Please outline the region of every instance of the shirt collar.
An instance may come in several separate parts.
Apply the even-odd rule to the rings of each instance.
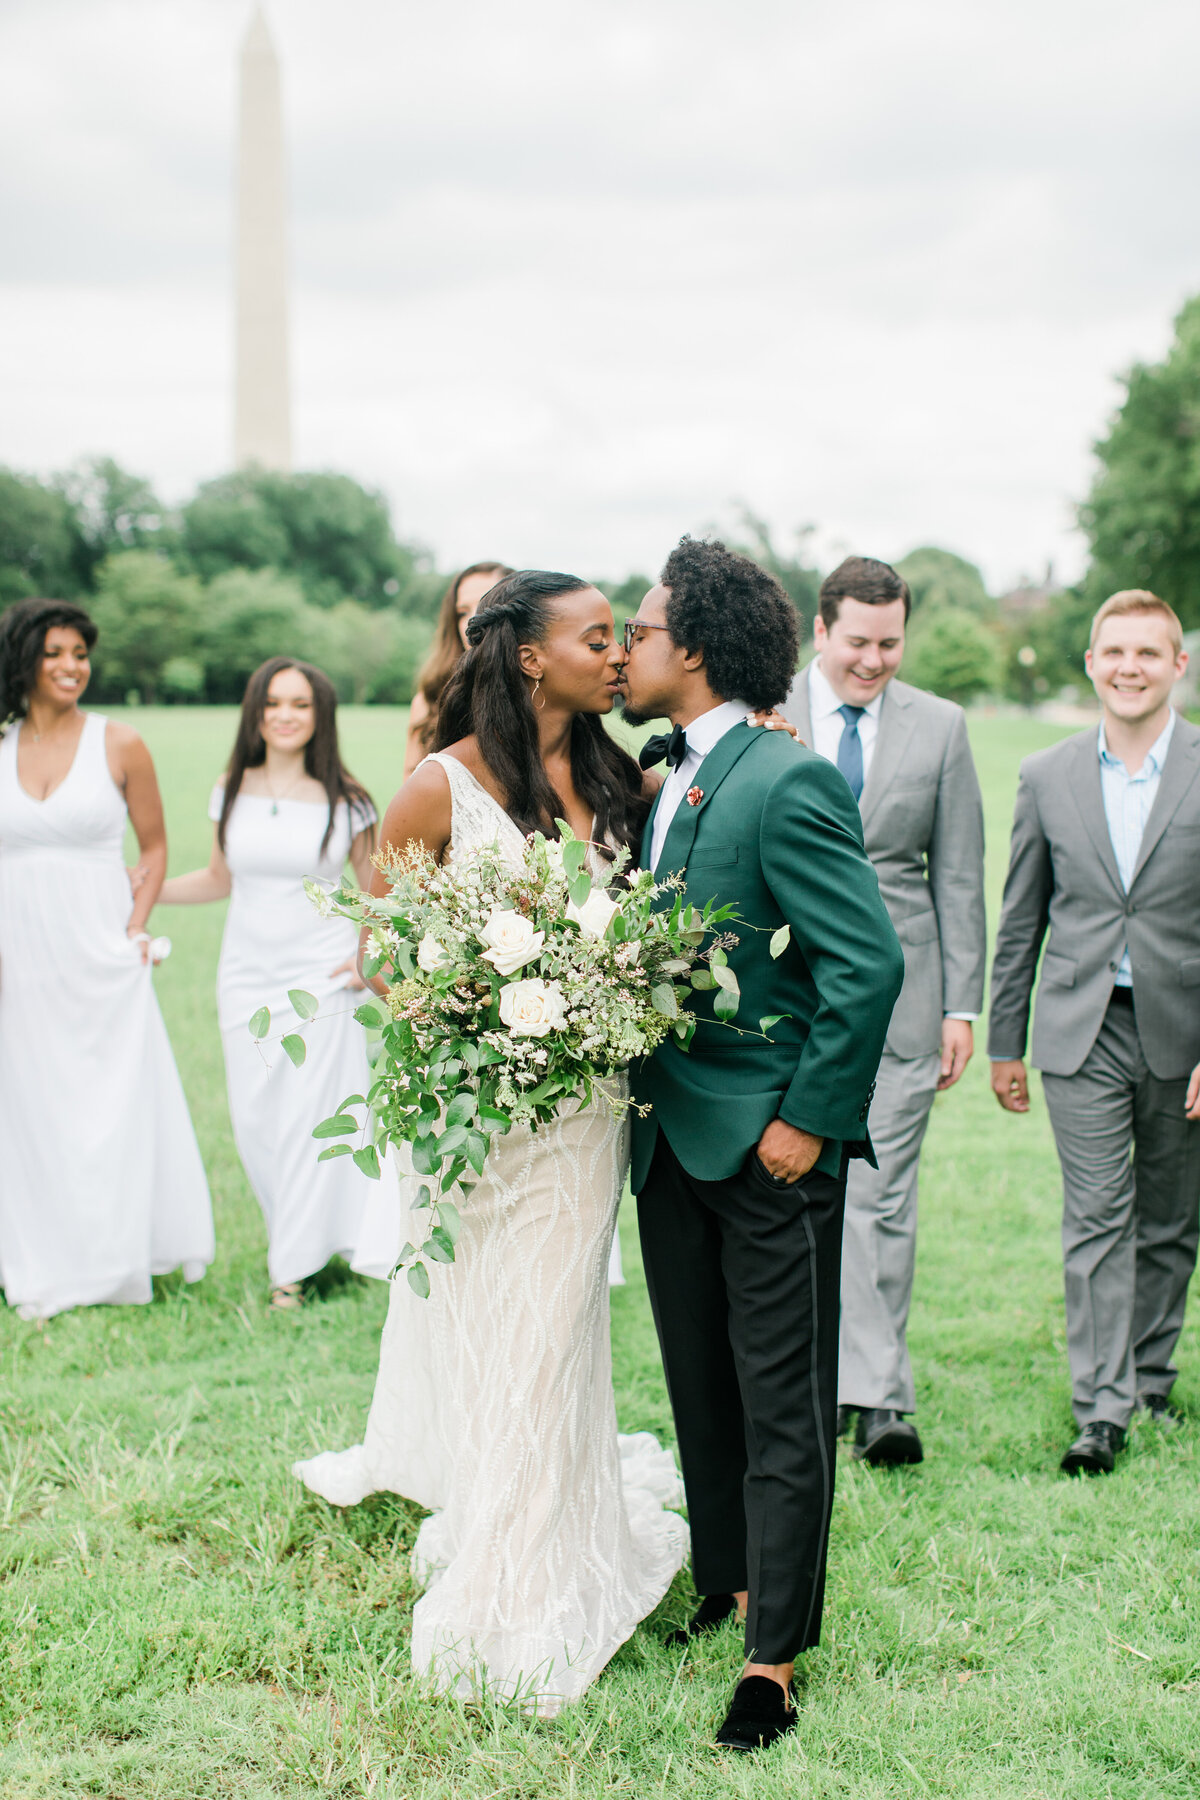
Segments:
[[[744,701],[734,699],[724,702],[695,718],[685,729],[688,752],[702,758],[708,754],[725,734],[735,725],[745,721],[749,709]]]
[[[1129,779],[1145,778],[1152,774],[1159,774],[1163,768],[1175,725],[1176,714],[1173,708],[1169,710],[1168,723],[1148,752],[1141,769]],[[1098,751],[1101,763],[1106,766],[1120,769],[1127,774],[1124,763],[1108,750],[1103,717],[1098,728]]]
[[[810,700],[810,712],[813,719],[826,719],[839,712],[844,703],[838,696],[820,667],[819,658],[815,657],[809,664]],[[886,686],[862,710],[873,719],[878,719]]]

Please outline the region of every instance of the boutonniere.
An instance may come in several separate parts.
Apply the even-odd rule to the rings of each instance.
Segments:
[[[699,786],[694,786],[686,792],[686,799],[689,805],[696,806],[700,804],[704,797],[704,792]]]

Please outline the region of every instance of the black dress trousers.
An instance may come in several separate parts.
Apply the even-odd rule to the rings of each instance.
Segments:
[[[789,1188],[775,1182],[752,1152],[739,1174],[723,1181],[699,1181],[684,1170],[660,1129],[652,1164],[637,1200],[645,1269],[676,1426],[692,1534],[694,1583],[701,1594],[749,1590],[746,1654],[753,1661],[784,1664],[819,1641],[835,1463],[840,1270],[845,1180],[814,1171]]]

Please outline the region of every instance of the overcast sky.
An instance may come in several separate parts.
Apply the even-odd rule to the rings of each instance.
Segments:
[[[1200,9],[1193,0],[1005,0],[1005,5],[805,0],[273,0],[266,9],[283,65],[290,166],[294,428],[298,466],[343,468],[388,493],[401,532],[429,544],[443,566],[491,555],[603,577],[656,566],[680,532],[724,521],[745,500],[785,536],[811,521],[825,565],[849,549],[893,558],[926,541],[978,560],[995,589],[1054,562],[1070,578],[1083,562],[1071,510],[1089,483],[1090,445],[1117,399],[1116,372],[1166,348],[1173,311],[1200,283],[1196,198],[1200,140]],[[250,0],[0,0],[0,462],[46,472],[89,452],[110,452],[175,499],[231,462],[233,128],[237,53]]]

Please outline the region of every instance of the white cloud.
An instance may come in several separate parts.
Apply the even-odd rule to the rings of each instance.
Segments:
[[[845,546],[896,556],[918,541],[941,541],[980,561],[996,585],[1054,556],[1069,574],[1080,565],[1069,508],[1088,483],[1088,447],[1116,396],[1113,373],[1166,344],[1171,313],[1200,279],[1200,248],[1185,227],[1200,127],[1192,93],[1200,18],[1189,4],[1017,0],[1002,10],[864,0],[844,8],[763,0],[736,10],[712,0],[446,1],[434,9],[396,0],[278,0],[268,9],[284,62],[293,192],[293,346],[297,455],[305,465],[345,467],[390,493],[403,530],[430,542],[444,563],[489,554],[607,574],[655,566],[679,532],[721,518],[743,496],[782,530],[811,519],[830,554]],[[47,469],[99,448],[152,475],[172,497],[227,464],[230,432],[230,204],[235,54],[249,8],[236,0],[8,0],[0,26],[0,460]]]

